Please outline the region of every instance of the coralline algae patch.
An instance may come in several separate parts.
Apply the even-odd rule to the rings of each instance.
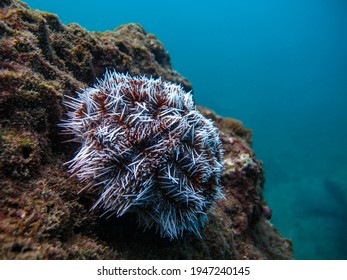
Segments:
[[[218,131],[209,119],[205,118],[195,107],[190,93],[186,93],[181,86],[172,83],[145,77],[133,77],[115,72],[106,72],[105,78],[92,88],[88,88],[79,93],[77,98],[69,98],[65,103],[71,110],[68,114],[68,120],[60,126],[65,129],[65,133],[75,135],[74,140],[81,143],[81,148],[76,156],[69,163],[70,171],[84,183],[100,190],[100,197],[95,204],[94,208],[99,206],[111,215],[121,216],[129,211],[137,214],[140,224],[147,228],[154,226],[164,236],[175,238],[183,234],[184,230],[191,231],[200,236],[199,227],[204,225],[207,218],[206,212],[216,198],[222,198],[220,180],[223,168],[222,161],[223,153]]]
[[[254,161],[251,157],[249,153],[240,153],[237,158],[227,158],[225,161],[225,165],[226,171],[229,171],[242,170],[249,167],[256,167],[257,164]]]

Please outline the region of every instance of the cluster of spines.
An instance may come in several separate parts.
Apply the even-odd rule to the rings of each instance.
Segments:
[[[70,109],[67,120],[61,125],[66,133],[74,135],[74,141],[79,141],[82,146],[78,153],[69,163],[70,172],[90,185],[100,189],[100,197],[93,207],[102,207],[106,212],[120,216],[129,211],[138,213],[139,223],[145,227],[155,226],[164,237],[175,238],[187,230],[199,235],[199,228],[206,222],[206,212],[215,198],[222,197],[220,186],[220,178],[222,170],[222,150],[218,132],[210,120],[203,117],[196,109],[190,93],[186,93],[179,85],[155,79],[143,77],[133,77],[115,72],[106,72],[104,79],[100,80],[96,86],[81,91],[76,99],[71,97],[65,103]]]

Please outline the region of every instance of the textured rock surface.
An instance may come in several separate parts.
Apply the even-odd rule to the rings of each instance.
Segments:
[[[292,258],[291,242],[283,238],[269,221],[269,209],[263,198],[264,172],[261,162],[257,160],[251,148],[251,131],[244,128],[239,121],[219,117],[206,108],[200,108],[204,115],[215,120],[215,124],[220,128],[225,154],[225,170],[222,179],[226,200],[218,201],[216,206],[209,214],[209,220],[202,232],[203,240],[187,232],[182,239],[169,241],[150,231],[143,232],[138,228],[132,215],[128,214],[121,218],[101,218],[100,213],[88,211],[98,195],[90,191],[78,192],[84,187],[74,178],[70,178],[63,163],[74,156],[77,145],[63,142],[68,139],[59,134],[58,124],[66,109],[62,105],[63,94],[73,95],[79,88],[94,84],[97,77],[101,77],[106,68],[133,74],[145,74],[182,84],[187,91],[191,89],[190,82],[171,68],[170,57],[160,42],[154,35],[146,33],[139,25],[131,24],[122,26],[111,32],[95,33],[87,31],[76,24],[64,26],[55,15],[31,10],[26,4],[13,0],[7,0],[0,3],[0,217],[0,258],[11,259],[64,259],[68,258],[89,259],[272,259],[285,259]]]

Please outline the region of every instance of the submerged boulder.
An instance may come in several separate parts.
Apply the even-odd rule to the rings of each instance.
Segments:
[[[281,236],[269,220],[271,212],[263,197],[264,173],[261,161],[257,160],[251,146],[251,131],[243,127],[242,123],[236,120],[220,117],[207,108],[199,107],[201,113],[212,120],[219,129],[224,151],[224,169],[221,181],[225,198],[216,201],[216,205],[208,212],[208,220],[201,232],[202,239],[188,232],[178,239],[173,240],[162,238],[152,230],[143,231],[136,223],[136,217],[130,213],[119,218],[101,216],[102,211],[90,211],[99,194],[89,189],[79,193],[85,186],[75,178],[70,176],[64,163],[75,155],[79,145],[68,141],[69,137],[62,134],[58,125],[67,109],[62,102],[64,95],[74,96],[78,90],[92,85],[102,76],[106,69],[113,69],[119,72],[127,72],[132,75],[145,75],[179,84],[187,91],[192,89],[190,82],[172,69],[169,56],[163,45],[153,34],[148,34],[139,24],[128,24],[106,32],[89,32],[77,24],[63,25],[55,15],[30,9],[25,3],[15,0],[7,0],[0,3],[0,200],[0,258],[5,259],[289,259],[293,257],[291,242]]]

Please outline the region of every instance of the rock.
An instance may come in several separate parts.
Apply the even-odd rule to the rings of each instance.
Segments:
[[[64,163],[73,157],[78,145],[68,142],[57,125],[63,117],[66,110],[62,104],[63,95],[73,96],[80,88],[93,85],[107,68],[136,75],[150,75],[181,84],[187,91],[192,89],[190,82],[172,69],[169,55],[160,41],[137,24],[128,24],[107,32],[89,32],[76,24],[63,25],[55,15],[30,9],[25,3],[15,0],[7,0],[0,3],[0,198],[0,258],[5,259],[289,259],[293,257],[291,242],[281,236],[269,220],[271,212],[263,197],[264,173],[262,163],[256,159],[251,146],[251,130],[245,129],[239,121],[220,117],[207,108],[198,107],[204,115],[214,120],[221,133],[225,155],[225,168],[222,180],[226,199],[217,201],[216,206],[208,213],[209,219],[205,228],[201,230],[202,239],[187,232],[182,238],[172,241],[162,238],[153,231],[139,229],[132,214],[126,214],[122,218],[100,217],[101,212],[89,211],[98,195],[90,190],[81,191],[85,186],[74,178],[70,178]]]

